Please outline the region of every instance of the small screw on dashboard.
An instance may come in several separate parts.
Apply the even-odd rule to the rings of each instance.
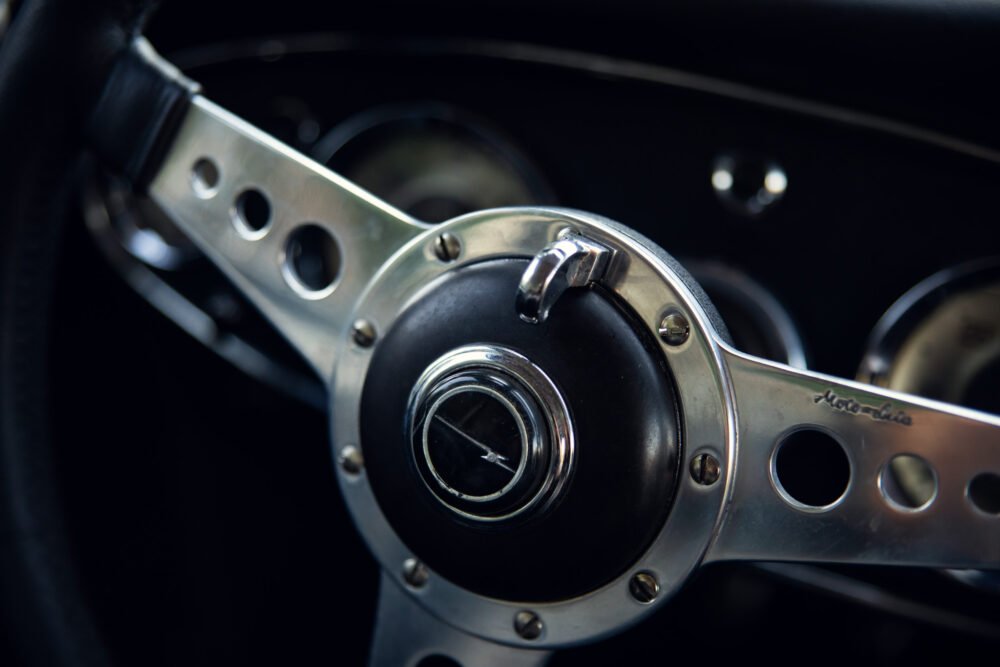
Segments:
[[[533,640],[538,638],[542,633],[544,626],[540,618],[535,612],[526,610],[516,613],[514,620],[514,626],[517,633],[521,638],[528,640]]]
[[[693,458],[690,465],[690,472],[693,479],[697,484],[709,486],[715,483],[720,478],[720,465],[718,460],[710,454],[702,453]]]
[[[690,325],[687,319],[679,312],[674,309],[665,314],[658,326],[658,332],[661,339],[669,345],[674,346],[678,346],[684,343],[688,339],[690,331]]]
[[[441,261],[446,263],[451,262],[457,259],[461,251],[461,243],[456,236],[448,232],[444,232],[436,237],[434,243],[434,255]]]

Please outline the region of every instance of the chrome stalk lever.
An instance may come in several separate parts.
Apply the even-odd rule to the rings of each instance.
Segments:
[[[613,251],[605,246],[570,230],[566,230],[553,242],[547,245],[534,257],[520,280],[515,306],[520,318],[527,323],[537,324],[545,320],[554,304],[567,289],[574,287],[583,287],[602,278],[609,264]]]

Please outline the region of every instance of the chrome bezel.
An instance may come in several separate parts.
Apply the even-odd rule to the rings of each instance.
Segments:
[[[590,641],[613,633],[654,612],[669,599],[701,561],[719,525],[734,473],[736,416],[728,373],[706,312],[673,267],[671,259],[639,235],[606,219],[572,210],[521,208],[487,211],[463,216],[425,233],[405,245],[383,267],[361,297],[350,320],[365,318],[387,332],[407,305],[428,292],[445,273],[465,265],[503,257],[531,257],[568,227],[616,250],[614,260],[601,284],[631,306],[657,342],[655,327],[664,308],[675,307],[684,312],[691,324],[691,337],[679,346],[659,345],[675,379],[682,412],[682,471],[687,469],[692,452],[711,452],[721,463],[722,479],[712,486],[700,486],[684,474],[677,485],[674,506],[657,537],[635,564],[605,586],[573,599],[530,604],[544,621],[544,633],[536,639],[524,640],[513,629],[512,618],[526,606],[520,602],[491,599],[466,591],[434,572],[419,591],[405,588],[401,565],[407,558],[418,557],[401,542],[380,510],[365,474],[354,476],[338,473],[344,498],[369,547],[386,572],[431,614],[464,631],[492,641],[527,648],[556,648]],[[359,422],[361,390],[374,350],[353,345],[345,338],[332,380],[331,422],[333,443],[361,443]],[[652,604],[640,604],[629,594],[629,580],[636,571],[651,571],[663,587],[660,594]],[[464,252],[457,262],[445,265],[435,260],[433,238],[446,231],[460,238]],[[511,286],[512,308],[517,285]]]
[[[526,502],[507,512],[494,516],[481,515],[464,511],[446,502],[441,502],[449,509],[465,517],[479,521],[499,521],[515,517],[529,511],[542,512],[556,499],[570,477],[576,448],[574,431],[568,408],[556,385],[544,371],[521,354],[502,346],[480,344],[463,346],[447,353],[432,363],[417,381],[409,400],[407,432],[412,430],[416,413],[420,405],[439,383],[464,371],[492,370],[509,376],[534,399],[542,413],[537,418],[529,413],[531,439],[521,416],[507,397],[496,395],[515,414],[522,431],[522,456],[513,479],[498,493],[477,499],[481,501],[493,500],[510,491],[524,476],[526,468],[545,454],[544,449],[549,449],[548,468],[544,482]],[[429,467],[434,475],[434,467],[430,460],[425,434],[423,449]],[[453,490],[435,474],[438,482],[448,491]],[[450,392],[436,401],[442,401]]]
[[[528,429],[524,419],[512,401],[499,392],[491,388],[479,386],[475,387],[462,387],[451,389],[437,399],[427,410],[427,415],[423,422],[423,427],[419,429],[421,437],[421,451],[429,471],[439,487],[455,497],[474,502],[483,503],[500,498],[516,486],[523,478],[529,457],[528,452],[533,448],[529,440]],[[435,465],[430,449],[430,424],[437,411],[448,399],[466,392],[482,393],[500,402],[511,415],[517,424],[520,440],[520,454],[516,468],[511,479],[499,489],[491,493],[480,495],[473,495],[456,490],[442,475]],[[464,515],[479,518],[462,511],[447,503],[443,503],[450,509]]]

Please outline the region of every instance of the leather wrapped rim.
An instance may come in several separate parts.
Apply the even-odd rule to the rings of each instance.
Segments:
[[[71,0],[29,0],[22,5],[0,47],[0,194],[0,474],[0,588],[4,589],[3,608],[17,660],[30,664],[98,665],[111,663],[92,612],[81,589],[57,491],[50,433],[48,346],[50,338],[50,311],[64,223],[72,211],[76,167],[84,145],[84,124],[113,61],[141,29],[153,3],[148,0],[106,0],[84,3]]]

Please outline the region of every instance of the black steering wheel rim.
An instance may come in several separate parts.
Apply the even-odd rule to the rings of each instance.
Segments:
[[[58,255],[73,200],[73,185],[83,147],[86,120],[114,60],[139,32],[154,3],[145,0],[81,3],[64,0],[33,0],[23,3],[0,47],[0,141],[4,146],[0,167],[0,365],[0,466],[4,478],[0,486],[0,566],[6,626],[16,631],[11,634],[15,655],[31,664],[108,664],[110,660],[89,605],[82,592],[57,488],[52,446],[48,349],[52,331],[51,308]]]

